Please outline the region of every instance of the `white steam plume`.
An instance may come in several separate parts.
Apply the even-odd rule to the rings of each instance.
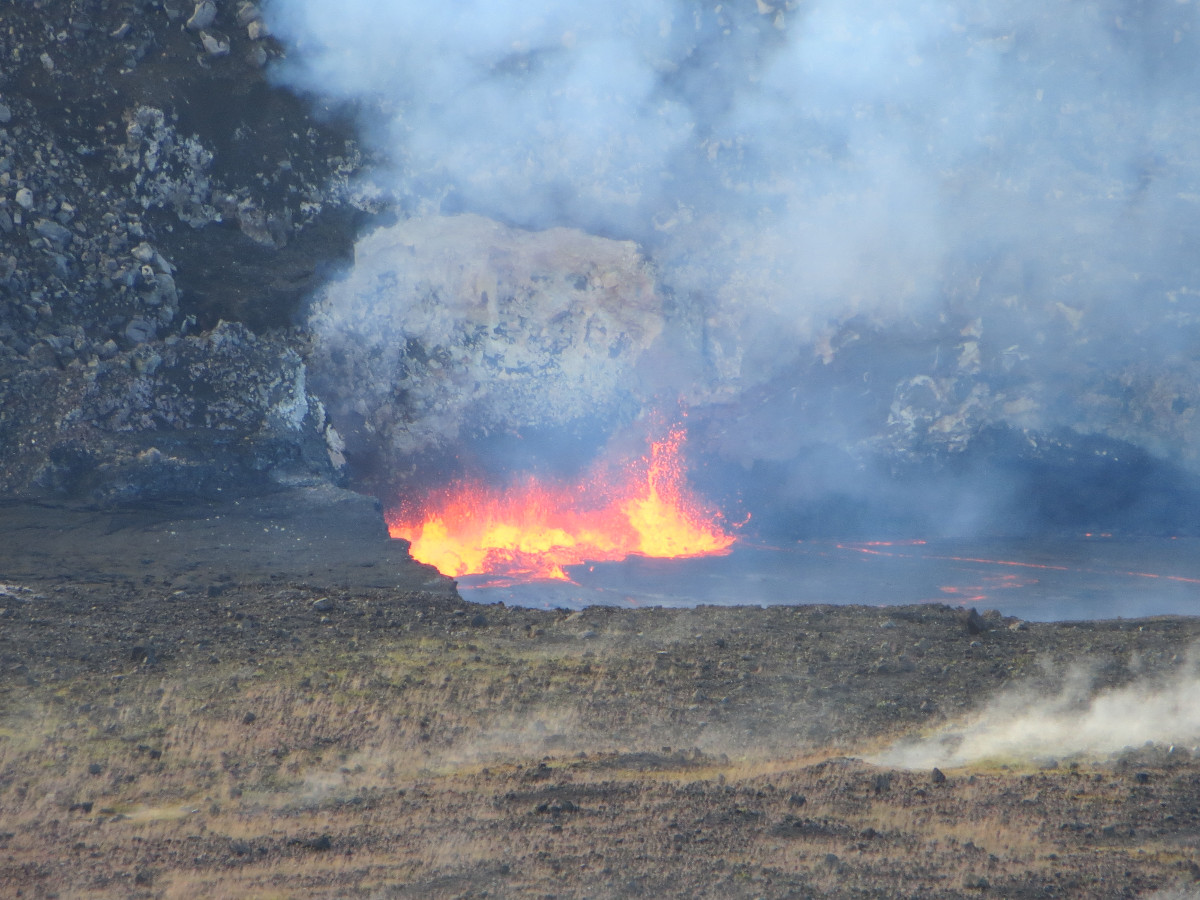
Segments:
[[[956,767],[987,760],[1006,762],[1077,756],[1105,757],[1127,748],[1139,748],[1147,742],[1191,748],[1200,743],[1200,669],[1194,652],[1186,664],[1166,679],[1155,682],[1142,681],[1093,693],[1090,677],[1080,669],[1072,673],[1057,696],[1041,697],[1029,689],[1014,689],[988,702],[984,709],[964,722],[952,723],[926,739],[898,743],[871,760],[879,764],[907,768]]]
[[[1148,262],[1178,246],[1179,226],[1197,219],[1196,181],[1198,124],[1179,115],[1197,91],[1198,8],[1192,2],[898,2],[697,4],[680,0],[626,0],[600,5],[544,0],[525,3],[465,2],[439,6],[412,2],[274,0],[269,7],[273,28],[292,48],[280,75],[288,84],[329,97],[380,102],[379,118],[369,122],[379,146],[391,155],[399,194],[456,190],[464,207],[532,228],[564,223],[642,239],[683,210],[696,221],[713,214],[760,234],[765,225],[790,241],[802,281],[787,283],[797,308],[819,297],[894,295],[914,279],[925,290],[946,250],[985,251],[1018,241],[1029,257],[1061,270],[1057,251],[1109,249]]]

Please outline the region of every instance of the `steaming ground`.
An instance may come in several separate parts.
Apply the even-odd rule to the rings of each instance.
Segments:
[[[1058,431],[1106,439],[1080,455],[1129,458],[1134,450],[1195,469],[1200,438],[1200,373],[1196,361],[1200,196],[1200,8],[1195,2],[1093,3],[745,2],[699,6],[674,0],[589,6],[562,2],[459,4],[435,11],[410,2],[274,0],[267,15],[289,53],[275,77],[299,90],[358,105],[361,125],[387,162],[369,176],[404,216],[441,218],[467,212],[535,231],[558,225],[638,245],[657,278],[654,305],[641,293],[628,315],[656,320],[629,333],[617,384],[603,358],[577,373],[565,408],[584,398],[611,429],[647,406],[685,398],[708,428],[706,449],[743,470],[775,466],[774,491],[788,501],[808,500],[816,473],[851,505],[877,497],[896,458],[959,460],[987,434],[1016,434],[1016,454],[1044,453]],[[488,363],[561,328],[557,311],[572,309],[568,292],[499,334],[491,318],[478,340],[479,361],[434,342],[419,304],[461,288],[452,277],[420,291],[373,289],[346,299],[346,313],[368,304],[411,353],[382,372],[384,407],[341,416],[337,428],[354,431],[363,417],[387,436],[368,452],[396,457],[412,452],[413,436],[452,448],[473,421],[406,397],[411,374],[435,359],[469,391]],[[962,468],[949,489],[920,489],[895,504],[918,506],[950,533],[972,533],[1040,492],[1009,473]],[[561,384],[558,351],[551,346],[538,359],[503,369],[507,387],[479,400],[478,418],[530,434],[545,414],[513,410],[505,397]],[[334,288],[321,307],[317,329],[337,353],[354,335],[335,326],[346,288]],[[448,305],[497,303],[496,295],[477,284]],[[326,391],[333,408],[356,397],[332,376]],[[389,261],[401,286],[413,267],[400,252]],[[622,355],[626,339],[611,328],[605,338]],[[1136,481],[1122,510],[1152,487]],[[588,331],[563,334],[564,346],[580,346]],[[527,303],[519,294],[500,294],[500,305]]]
[[[1085,757],[1099,759],[1145,744],[1166,746],[1168,753],[1200,750],[1200,678],[1196,646],[1191,649],[1175,673],[1151,680],[1143,678],[1118,688],[1097,688],[1094,676],[1081,667],[1069,672],[1058,694],[1051,697],[1031,686],[1016,686],[993,698],[967,720],[946,725],[925,739],[901,741],[871,759],[878,765],[909,768],[960,767],[990,760],[1004,763]]]

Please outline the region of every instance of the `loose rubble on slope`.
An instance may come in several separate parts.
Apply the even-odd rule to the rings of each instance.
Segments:
[[[319,402],[305,388],[304,339],[290,325],[317,274],[317,262],[347,251],[356,219],[369,207],[351,181],[362,160],[345,120],[317,119],[293,96],[268,84],[264,66],[283,51],[268,35],[256,5],[206,0],[190,9],[175,3],[96,4],[39,1],[0,11],[0,235],[0,387],[6,400],[0,413],[0,492],[11,495],[53,495],[108,500],[212,490],[222,483],[249,489],[265,470],[295,476],[297,460],[317,455],[298,467],[310,477],[334,479]]]

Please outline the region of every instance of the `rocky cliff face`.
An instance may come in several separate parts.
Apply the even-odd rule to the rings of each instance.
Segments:
[[[346,125],[316,117],[294,96],[268,86],[264,67],[283,50],[270,38],[254,3],[97,3],[46,1],[8,6],[0,15],[0,388],[5,396],[0,418],[0,492],[112,498],[231,489],[265,473],[335,478],[325,444],[320,404],[306,389],[301,338],[288,328],[323,259],[347,252],[354,219],[370,205],[349,183],[362,158]]]
[[[4,447],[11,461],[4,471],[3,489],[12,494],[32,493],[105,502],[122,502],[261,489],[268,486],[334,480],[343,468],[320,401],[308,392],[305,364],[281,335],[257,336],[242,325],[223,323],[202,335],[149,342],[77,371],[28,368],[13,375],[8,384],[9,398],[0,420],[13,440]]]

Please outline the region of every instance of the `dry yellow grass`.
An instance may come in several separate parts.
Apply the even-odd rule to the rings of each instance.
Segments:
[[[534,629],[493,612],[495,628],[400,631],[320,645],[305,653],[181,657],[173,662],[6,687],[0,742],[0,886],[23,885],[29,896],[150,897],[458,897],[487,891],[491,896],[681,896],[718,898],[910,894],[974,892],[980,877],[997,886],[1105,897],[1096,878],[1148,890],[1189,878],[1191,855],[1154,829],[1166,803],[1181,818],[1195,793],[1194,763],[1152,769],[1145,785],[1109,764],[1047,770],[1028,764],[947,771],[947,783],[932,785],[928,772],[890,771],[845,756],[875,751],[904,728],[894,688],[885,677],[847,687],[863,668],[843,641],[835,668],[823,670],[819,645],[804,664],[805,679],[792,678],[767,639],[794,651],[790,613],[752,612],[783,624],[716,640],[698,612],[688,610],[686,627],[658,612],[631,629],[623,619],[588,640],[577,637],[588,616],[546,615]]]

